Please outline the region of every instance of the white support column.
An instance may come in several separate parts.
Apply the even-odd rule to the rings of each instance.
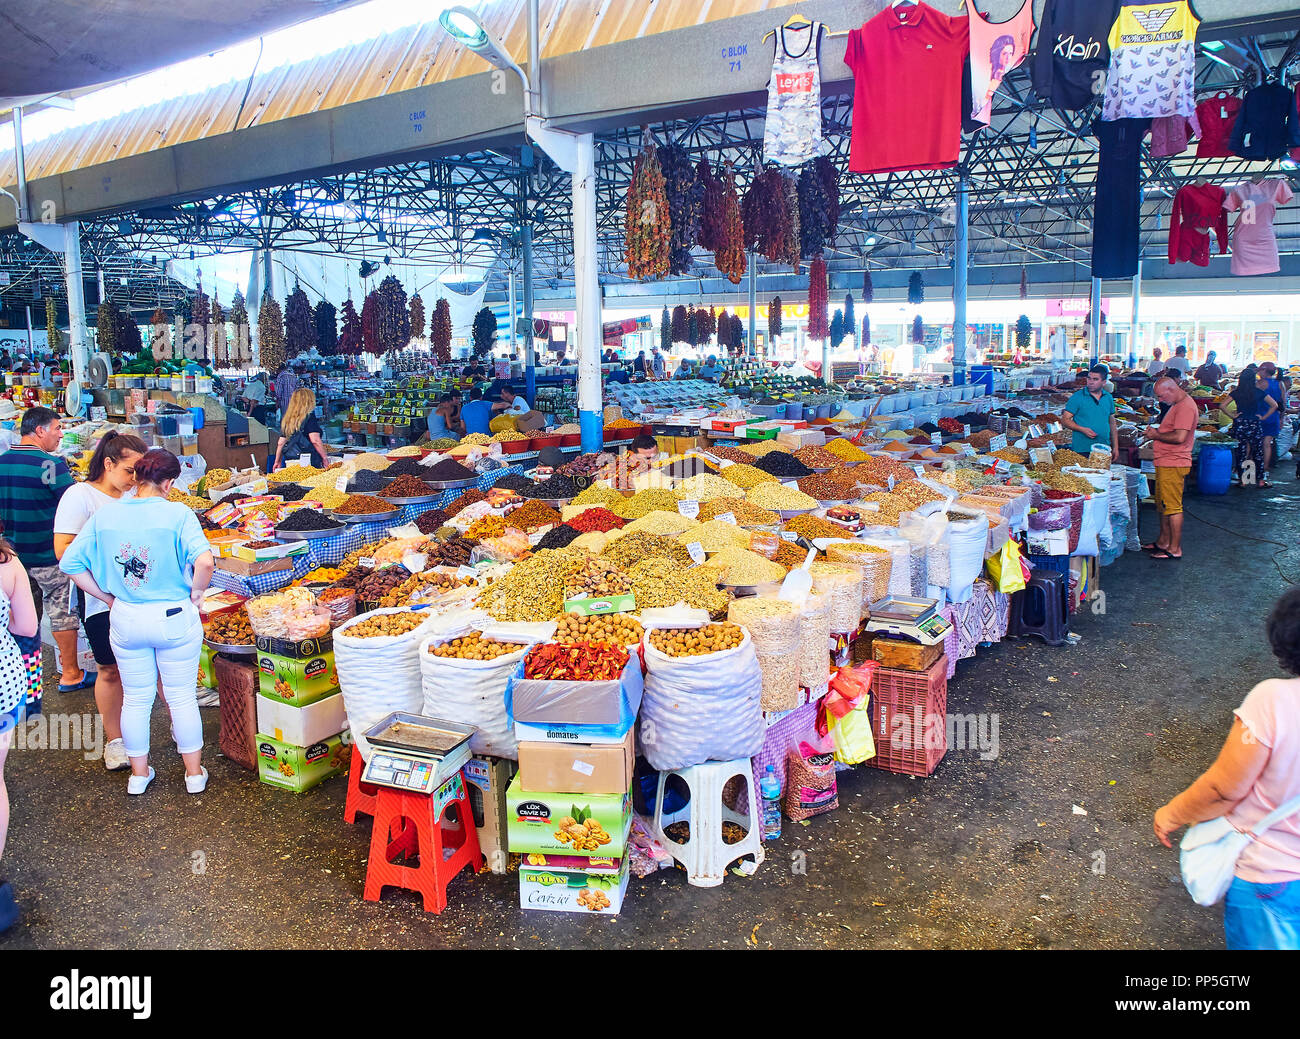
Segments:
[[[1100,355],[1100,340],[1102,323],[1101,300],[1101,291],[1102,283],[1100,278],[1092,277],[1091,282],[1091,293],[1090,304],[1091,314],[1089,334],[1090,346],[1090,352],[1089,363],[1095,363]]]
[[[600,452],[603,444],[602,396],[600,357],[602,333],[599,284],[597,274],[596,176],[594,162],[594,137],[590,133],[574,135],[576,159],[573,175],[573,220],[578,368],[578,406],[583,452]]]
[[[965,385],[966,379],[968,269],[968,200],[969,182],[966,168],[961,167],[958,191],[953,268],[953,292],[954,306],[952,380],[953,385]]]
[[[71,384],[65,396],[65,410],[71,415],[81,414],[82,408],[80,395],[82,382],[86,377],[88,353],[81,257],[79,222],[73,221],[64,225],[64,255],[65,277],[69,314],[69,357],[71,365]]]
[[[1140,308],[1142,275],[1140,259],[1138,269],[1132,280],[1132,304],[1130,342],[1128,353],[1128,363],[1130,368],[1136,368],[1138,358],[1142,355],[1140,343]]]

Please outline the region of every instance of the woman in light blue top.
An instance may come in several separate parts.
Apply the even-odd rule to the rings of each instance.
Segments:
[[[214,559],[196,516],[187,506],[165,500],[181,468],[175,454],[155,448],[136,460],[137,497],[105,504],[90,518],[59,561],[61,567],[83,592],[105,601],[110,607],[110,640],[123,685],[122,737],[132,768],[127,794],[143,794],[156,773],[148,763],[150,717],[160,674],[178,748],[185,764],[187,791],[199,794],[205,787],[209,773],[201,766],[202,726],[196,699],[196,677],[202,641],[202,625],[197,607],[214,571]]]

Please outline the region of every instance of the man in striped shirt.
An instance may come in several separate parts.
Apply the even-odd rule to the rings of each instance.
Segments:
[[[20,425],[21,441],[0,457],[0,520],[5,534],[30,576],[39,612],[49,613],[52,631],[59,650],[62,671],[60,692],[92,687],[96,676],[82,672],[77,660],[77,617],[70,612],[68,577],[61,573],[54,551],[53,532],[55,513],[61,496],[74,482],[65,462],[51,453],[58,447],[62,434],[59,416],[50,409],[36,406],[25,411]]]

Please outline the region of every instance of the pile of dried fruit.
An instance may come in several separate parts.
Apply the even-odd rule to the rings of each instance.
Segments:
[[[485,492],[476,488],[469,488],[451,502],[443,507],[446,519],[454,518],[463,509],[474,503],[485,500],[487,496]]]
[[[456,535],[429,546],[426,554],[427,560],[426,565],[431,567],[438,565],[455,567],[469,564],[472,551],[477,545],[476,541]]]
[[[402,565],[393,565],[372,571],[360,581],[357,587],[357,599],[367,602],[377,602],[410,577],[410,572]]]
[[[472,540],[480,540],[488,538],[498,537],[504,534],[507,526],[506,521],[500,517],[493,515],[485,515],[470,525],[465,534],[466,538]]]
[[[747,500],[753,504],[763,508],[778,511],[786,511],[810,509],[817,507],[817,500],[795,488],[774,482],[759,484],[747,492]]]
[[[533,531],[545,526],[553,526],[561,523],[561,514],[554,509],[538,500],[530,500],[507,514],[507,523],[525,531]],[[469,536],[479,536],[472,533]]]
[[[563,609],[563,589],[572,575],[578,572],[588,557],[581,551],[540,549],[531,557],[518,563],[480,595],[479,605],[498,621],[542,622],[552,620]]]
[[[437,495],[438,491],[416,476],[407,474],[399,476],[384,487],[382,493],[386,499],[427,497]]]
[[[726,651],[738,647],[744,639],[744,631],[740,626],[729,623],[716,623],[693,629],[656,629],[651,632],[649,638],[650,644],[663,653],[673,657],[704,655]]]
[[[299,482],[304,479],[319,475],[323,470],[311,466],[289,465],[266,476],[269,483],[286,482]]]
[[[630,579],[625,571],[596,558],[590,558],[583,561],[577,570],[567,579],[564,590],[564,599],[579,598],[596,598],[624,594],[630,591],[631,586]]]
[[[643,533],[633,533],[622,536],[605,549],[604,558],[618,568],[627,568],[639,560],[654,558],[667,560],[677,566],[690,565],[691,559],[685,545],[669,537]]]
[[[445,644],[429,647],[429,652],[434,656],[487,661],[525,649],[525,644],[508,642],[484,636],[481,631],[471,631],[467,635],[456,638]]]
[[[707,521],[729,512],[739,525],[748,527],[772,525],[779,522],[779,516],[774,512],[759,507],[740,498],[718,498],[701,505],[698,518],[702,521]]]
[[[844,462],[863,461],[868,457],[867,453],[847,439],[838,438],[829,442],[825,445],[826,451],[836,456]]]
[[[736,464],[722,468],[719,475],[725,480],[743,489],[747,490],[763,483],[779,483],[776,477],[754,465],[742,464]]]
[[[333,507],[333,511],[340,514],[355,515],[384,513],[393,511],[393,506],[388,502],[378,497],[367,495],[350,495],[341,503]]]
[[[623,527],[625,522],[622,518],[616,515],[608,509],[601,507],[587,508],[566,522],[574,529],[584,533],[593,531],[604,532]]]
[[[447,515],[445,511],[437,509],[431,509],[420,514],[415,521],[416,528],[422,533],[431,534],[447,524]]]
[[[804,514],[788,519],[782,526],[783,530],[791,531],[809,539],[833,537],[840,538],[845,536],[844,529],[825,519],[809,514]]]
[[[213,616],[204,626],[204,637],[210,641],[228,645],[246,645],[254,643],[254,636],[246,609],[241,605],[238,609]]]
[[[604,643],[578,642],[564,645],[546,644],[535,646],[525,658],[525,679],[584,681],[611,681],[619,679],[628,660],[627,650],[623,646]]]
[[[807,467],[814,469],[835,468],[843,466],[846,459],[824,447],[816,445],[808,445],[794,452],[794,457]]]

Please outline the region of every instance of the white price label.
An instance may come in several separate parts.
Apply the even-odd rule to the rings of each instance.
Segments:
[[[936,431],[931,434],[931,443],[934,445],[941,445],[943,436],[942,431]]]
[[[891,491],[894,489],[895,483],[895,477],[891,474],[887,480],[888,489]]]
[[[339,492],[346,492],[346,487],[349,480],[349,475],[345,473],[338,478],[335,483],[335,489]]]
[[[1006,448],[1008,443],[1006,434],[999,434],[991,439],[988,450],[991,452]]]
[[[375,559],[372,557],[362,557],[358,559],[358,567],[369,569],[375,567]]]
[[[706,558],[706,553],[699,542],[692,542],[687,545],[687,550],[691,558],[695,564],[702,564]]]
[[[1041,426],[1035,424],[1030,425],[1028,433],[1031,438],[1039,438],[1043,436],[1044,432]]]
[[[793,531],[780,531],[780,537],[784,540],[790,542],[797,542],[799,535]]]
[[[971,434],[971,426],[968,424],[963,424],[963,437],[969,437]]]
[[[685,499],[678,503],[678,513],[688,518],[694,518],[698,516],[699,510],[699,501],[692,499]]]
[[[1061,423],[1054,422],[1049,424],[1049,432],[1054,434],[1061,432],[1062,428]]]
[[[297,463],[300,466],[306,467],[310,465],[310,454],[304,453],[299,456]]]
[[[925,472],[923,466],[918,464],[912,466],[913,471],[915,472],[918,478],[924,476]]]
[[[719,514],[714,518],[725,523],[736,524],[736,520],[734,514],[731,512],[727,512],[722,514]]]

